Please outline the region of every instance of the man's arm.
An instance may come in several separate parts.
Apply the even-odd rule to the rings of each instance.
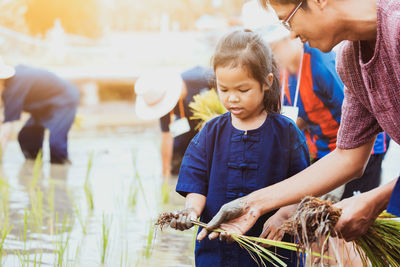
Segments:
[[[226,231],[243,234],[250,229],[261,215],[278,208],[299,202],[304,197],[309,195],[314,196],[320,196],[357,177],[361,176],[369,158],[375,139],[375,137],[365,144],[357,148],[345,150],[337,149],[332,152],[301,172],[283,181],[262,189],[256,191],[246,196],[225,204],[208,225],[210,229],[219,227]],[[208,234],[207,230],[203,229],[197,238],[201,240]],[[219,234],[211,233],[210,238],[216,238]]]
[[[13,131],[13,122],[6,122],[1,125],[0,132],[1,151],[2,154],[4,152],[9,141],[11,135]]]
[[[173,138],[170,132],[163,132],[162,135],[162,141],[161,148],[163,175],[166,178],[170,178],[171,174],[171,166],[173,151]]]

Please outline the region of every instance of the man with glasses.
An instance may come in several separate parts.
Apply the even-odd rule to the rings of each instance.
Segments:
[[[337,148],[332,152],[305,170],[282,182],[254,192],[249,195],[226,204],[208,225],[209,229],[217,227],[222,223],[221,228],[229,232],[245,233],[262,214],[280,207],[297,202],[305,195],[321,195],[361,175],[368,160],[377,134],[383,130],[387,132],[395,142],[400,143],[400,2],[395,0],[309,0],[305,1],[291,0],[270,0],[269,3],[286,26],[290,28],[292,37],[298,37],[304,42],[325,52],[329,51],[339,43],[345,41],[338,52],[337,69],[344,84],[344,101],[342,109],[342,118],[338,135]],[[336,227],[346,241],[351,241],[364,234],[375,219],[386,208],[392,214],[400,216],[400,182],[396,179],[389,183],[367,192],[341,201],[336,205],[344,210]],[[208,233],[205,228],[197,238],[202,240]],[[216,238],[219,234],[212,232],[209,238]],[[268,3],[264,0],[259,0],[266,9]]]

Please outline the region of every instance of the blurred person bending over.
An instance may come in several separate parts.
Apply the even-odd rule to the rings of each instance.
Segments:
[[[52,73],[45,70],[23,65],[19,65],[14,68],[3,63],[2,59],[0,59],[0,90],[3,102],[4,110],[4,118],[0,132],[1,136],[1,147],[3,152],[11,135],[13,130],[13,123],[19,120],[23,111],[30,113],[30,117],[18,134],[18,141],[22,151],[26,159],[35,159],[41,149],[42,149],[45,129],[50,130],[49,144],[50,142],[50,153],[51,163],[56,163],[61,164],[69,162],[68,155],[68,133],[74,120],[79,100],[79,91],[75,86]]]
[[[193,101],[193,97],[203,91],[211,89],[214,74],[211,70],[198,66],[196,66],[180,74],[168,72],[147,74],[140,77],[135,84],[135,91],[137,95],[135,111],[139,118],[146,120],[159,119],[162,133],[162,142],[161,146],[162,162],[162,170],[164,178],[169,178],[172,174],[176,175],[179,171],[181,161],[188,145],[197,132],[195,128],[198,122],[197,120],[191,120],[192,113],[189,108],[189,103]]]

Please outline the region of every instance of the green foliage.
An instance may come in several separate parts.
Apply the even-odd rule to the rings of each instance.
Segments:
[[[84,189],[86,197],[87,202],[89,206],[90,210],[92,210],[94,209],[94,205],[93,194],[90,182],[89,183],[89,178],[92,167],[94,153],[92,151],[89,156],[89,160],[88,162],[86,176],[84,185]]]
[[[109,251],[110,231],[111,224],[112,222],[110,219],[106,218],[104,214],[103,213],[102,220],[102,231],[101,250],[101,263],[104,264],[107,258]]]
[[[365,267],[370,266],[370,262],[375,267],[383,267],[387,266],[400,267],[400,222],[398,219],[378,218],[369,229],[367,233],[358,239],[354,241],[357,250]]]

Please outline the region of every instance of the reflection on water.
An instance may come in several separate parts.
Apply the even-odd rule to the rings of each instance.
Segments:
[[[161,211],[181,208],[184,200],[176,194],[172,193],[169,203],[163,205],[161,191],[162,184],[158,137],[151,129],[141,133],[116,132],[94,137],[90,134],[83,134],[78,138],[73,138],[70,142],[70,156],[73,163],[69,165],[52,165],[48,163],[48,152],[45,148],[42,165],[23,159],[16,142],[10,144],[0,172],[0,190],[1,198],[0,219],[1,233],[5,233],[5,229],[11,229],[5,239],[1,261],[4,266],[35,266],[62,266],[101,266],[104,258],[104,266],[193,266],[193,231],[179,232],[169,229],[155,233],[156,237],[152,239],[147,237],[152,234],[152,222]],[[90,152],[94,153],[92,167],[85,187]],[[91,209],[88,195],[93,198],[93,209]],[[172,179],[170,186],[172,192],[176,180]],[[147,251],[152,252],[146,258]],[[2,239],[0,234],[0,250]]]

